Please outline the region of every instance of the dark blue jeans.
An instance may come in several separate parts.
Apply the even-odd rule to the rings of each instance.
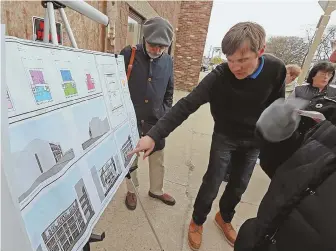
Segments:
[[[225,190],[220,200],[219,206],[221,215],[224,221],[230,223],[235,213],[235,209],[247,187],[255,166],[259,154],[259,150],[254,141],[234,140],[220,134],[214,133],[212,139],[208,169],[203,178],[203,181],[198,193],[194,206],[193,219],[197,225],[202,225],[205,221],[211,209],[213,202],[217,196],[220,185],[221,185],[230,163],[230,177]]]

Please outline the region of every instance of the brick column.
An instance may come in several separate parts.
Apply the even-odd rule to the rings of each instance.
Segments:
[[[180,16],[178,22],[178,27],[174,60],[174,64],[175,88],[181,90],[190,90],[198,84],[199,75],[202,61],[203,53],[207,35],[208,28],[213,2],[211,1],[184,1],[181,3]]]

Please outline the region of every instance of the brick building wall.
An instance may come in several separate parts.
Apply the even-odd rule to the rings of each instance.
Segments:
[[[178,1],[170,2],[150,1],[86,1],[91,5],[108,16],[112,24],[110,29],[113,29],[113,37],[108,39],[105,51],[119,53],[121,49],[127,45],[126,43],[128,23],[128,17],[130,9],[140,14],[145,19],[157,16],[161,16],[168,19],[176,29],[178,20],[179,7],[181,3]],[[44,17],[44,9],[39,1],[1,1],[1,23],[6,24],[6,35],[32,40],[33,38],[32,16]],[[79,48],[98,51],[104,51],[103,40],[101,36],[104,28],[103,26],[76,12],[68,8],[64,8]],[[71,46],[70,41],[63,25],[63,41],[65,46]],[[58,11],[55,11],[55,17],[57,22],[62,22]],[[104,2],[107,6],[107,11],[104,11]]]
[[[44,9],[41,4],[41,1],[1,1],[1,23],[6,24],[6,35],[22,38],[29,40],[33,40],[33,31],[32,18],[33,16],[44,17]],[[86,17],[68,8],[65,8],[65,12],[72,29],[76,41],[79,48],[98,51],[101,51],[101,43],[102,45],[101,36],[102,26]],[[88,1],[88,3],[102,12],[102,1]],[[70,41],[63,25],[63,37],[65,46],[71,46]],[[61,22],[61,19],[58,11],[55,11],[55,17],[56,21]]]
[[[193,86],[197,85],[210,16],[212,6],[212,2],[206,1],[197,2],[189,1],[86,1],[91,5],[108,16],[110,20],[110,29],[107,34],[107,38],[104,39],[105,31],[105,27],[74,11],[65,7],[65,11],[79,48],[97,51],[103,51],[113,53],[118,53],[127,45],[128,18],[130,11],[134,11],[144,19],[150,18],[156,16],[161,16],[169,20],[173,26],[175,31],[175,35],[173,39],[172,54],[174,56],[175,72],[175,81],[177,89],[189,90]],[[32,16],[44,17],[44,9],[41,5],[41,1],[1,1],[1,22],[6,24],[6,35],[13,36],[30,40],[33,40],[33,31]],[[63,25],[63,45],[67,46],[71,46],[70,41]],[[63,23],[57,10],[55,14],[56,21]]]
[[[116,19],[115,25],[116,29],[114,48],[113,52],[115,53],[119,53],[126,45],[127,34],[128,22],[129,6],[126,2],[122,1],[117,1],[116,4],[118,15]]]
[[[207,35],[208,28],[212,7],[212,1],[183,1],[181,5],[181,11],[178,22],[177,40],[176,44],[175,53],[176,57],[174,58],[175,70],[175,85],[176,89],[186,90],[190,90],[198,84],[199,75],[202,61],[203,53]]]

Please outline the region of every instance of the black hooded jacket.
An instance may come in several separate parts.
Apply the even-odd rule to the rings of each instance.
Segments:
[[[234,251],[336,251],[336,233],[335,229],[336,223],[336,126],[329,121],[324,121],[317,125],[304,135],[303,141],[297,149],[284,160],[280,160],[277,152],[267,155],[269,159],[265,163],[273,165],[273,169],[269,166],[262,166],[268,169],[267,173],[272,177],[271,184],[258,209],[257,217],[246,221],[241,227],[234,247]],[[287,151],[286,144],[277,151]],[[283,163],[277,167],[279,162]]]
[[[263,199],[258,210],[257,217],[246,221],[241,227],[235,245],[234,251],[336,251],[336,197],[336,96],[333,87],[329,85],[325,92],[311,95],[313,89],[309,86],[299,87],[297,91],[299,97],[310,100],[310,104],[306,109],[320,112],[326,117],[326,121],[318,123],[309,118],[302,118],[299,127],[290,138],[281,142],[271,143],[262,138],[261,133],[257,132],[260,140],[260,166],[272,180],[268,190]]]

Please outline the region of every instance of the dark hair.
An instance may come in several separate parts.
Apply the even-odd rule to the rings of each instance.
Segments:
[[[233,26],[229,30],[225,35],[222,41],[222,50],[223,54],[229,56],[233,54],[241,47],[243,43],[248,42],[251,50],[252,51],[257,53],[265,44],[265,38],[266,36],[264,28],[260,25],[256,23],[252,22],[240,22]]]
[[[335,75],[335,70],[336,70],[334,66],[331,62],[327,61],[322,61],[317,63],[316,63],[310,71],[308,75],[307,82],[308,83],[311,85],[313,84],[313,77],[320,71],[328,73],[332,73],[332,76],[328,84],[332,81]]]

